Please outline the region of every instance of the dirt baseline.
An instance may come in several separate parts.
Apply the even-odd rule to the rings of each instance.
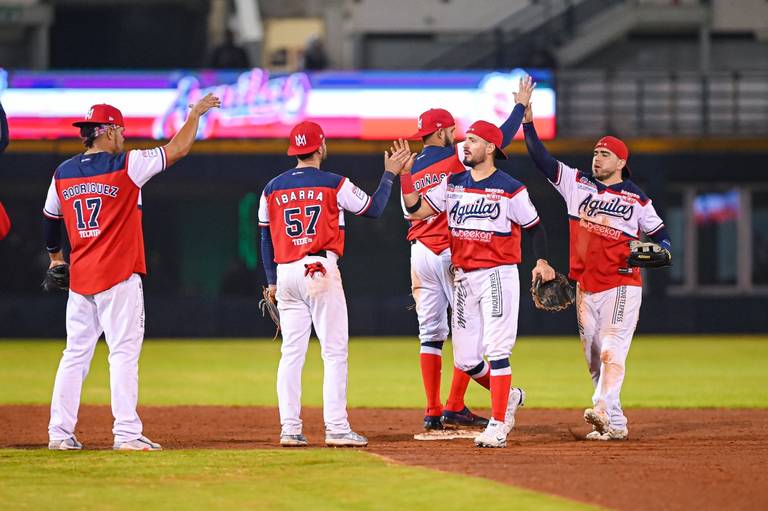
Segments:
[[[398,462],[487,478],[614,509],[635,510],[644,509],[665,510],[768,509],[768,410],[630,410],[630,440],[623,442],[589,442],[581,439],[590,429],[582,422],[580,410],[521,409],[507,449],[488,450],[475,448],[470,440],[418,442],[411,438],[420,431],[420,411],[397,409],[352,409],[349,416],[355,430],[370,437],[369,451]],[[146,434],[167,449],[214,448],[277,448],[280,427],[276,408],[179,406],[140,408]],[[0,448],[39,448],[47,445],[48,406],[0,406]],[[111,448],[111,412],[108,406],[82,406],[76,435],[89,450]],[[315,408],[304,409],[305,433],[313,446],[323,447],[322,410]]]

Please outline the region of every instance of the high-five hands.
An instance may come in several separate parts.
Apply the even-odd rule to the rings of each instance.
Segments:
[[[411,152],[409,145],[407,140],[397,139],[393,144],[389,151],[385,151],[384,158],[385,171],[390,172],[396,175],[399,175],[405,172],[410,172],[415,158],[417,154]]]

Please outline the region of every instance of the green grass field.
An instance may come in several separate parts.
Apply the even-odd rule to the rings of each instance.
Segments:
[[[394,464],[362,451],[343,451],[319,448],[296,451],[273,450],[227,451],[168,451],[151,455],[104,452],[52,453],[45,450],[0,450],[0,509],[203,509],[429,509],[466,509],[479,501],[510,503],[510,508],[538,510],[590,509],[577,503],[484,480]],[[626,407],[768,407],[768,370],[768,337],[701,337],[639,337],[632,346],[622,400]],[[276,406],[274,384],[280,344],[265,340],[190,341],[186,340],[152,340],[145,342],[140,368],[140,401],[142,405],[205,404]],[[349,402],[351,407],[423,407],[418,364],[418,342],[414,339],[356,339],[350,346]],[[511,359],[515,384],[527,388],[529,407],[582,408],[590,402],[591,386],[576,337],[572,338],[520,338]],[[0,341],[0,404],[47,403],[64,341],[8,341]],[[106,347],[101,342],[83,391],[83,403],[106,404],[109,399]],[[304,374],[304,404],[321,405],[322,366],[317,342],[312,342]],[[487,393],[471,385],[467,400],[471,407],[488,407]],[[449,384],[450,370],[444,370],[444,387]]]
[[[768,372],[764,363],[768,358],[768,337],[641,337],[633,342],[621,401],[629,408],[646,407],[768,407]],[[263,340],[192,341],[187,340],[150,340],[145,343],[140,364],[140,402],[145,405],[199,404],[276,406],[275,378],[280,346],[278,342]],[[354,407],[423,407],[418,360],[418,344],[416,340],[359,338],[350,343],[349,406]],[[512,355],[513,382],[527,390],[529,407],[579,408],[589,404],[591,385],[577,338],[528,338],[519,339]],[[0,341],[0,390],[0,403],[48,403],[63,341]],[[100,342],[83,393],[83,403],[109,404],[107,352],[105,344]],[[312,341],[304,373],[303,402],[307,405],[321,406],[322,368],[318,342]],[[471,384],[467,400],[471,406],[488,407],[487,392]],[[444,389],[450,384],[450,363],[444,365]],[[450,343],[446,343],[445,362],[450,360]]]

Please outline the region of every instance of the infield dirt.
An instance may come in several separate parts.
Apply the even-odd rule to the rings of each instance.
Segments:
[[[371,440],[367,451],[400,463],[471,475],[616,509],[629,510],[651,509],[662,510],[768,509],[768,410],[629,410],[630,440],[623,442],[589,442],[582,439],[589,429],[583,422],[580,410],[522,409],[506,449],[476,449],[471,440],[419,442],[412,439],[420,430],[420,410],[395,409],[351,409],[350,417],[353,428]],[[189,406],[140,408],[146,435],[170,449],[220,448],[231,449],[278,448],[279,425],[276,408]],[[0,448],[41,448],[47,444],[48,406],[9,405],[0,407]],[[111,412],[108,406],[82,406],[76,435],[88,450],[111,448]],[[305,432],[312,446],[323,447],[322,410],[315,408],[304,409]],[[439,499],[451,498],[448,487]]]

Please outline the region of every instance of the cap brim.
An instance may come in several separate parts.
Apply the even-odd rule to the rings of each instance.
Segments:
[[[436,128],[435,130],[429,131],[419,131],[415,133],[408,137],[406,138],[410,140],[415,140],[422,139],[426,136],[431,135],[431,134],[436,132],[437,130]]]
[[[287,152],[287,155],[292,156],[307,155],[315,152],[322,145],[320,144],[313,147],[309,146],[310,147],[298,148],[290,147]]]
[[[97,126],[98,126],[105,123],[94,122],[88,121],[77,121],[72,123],[73,126],[76,127]]]

